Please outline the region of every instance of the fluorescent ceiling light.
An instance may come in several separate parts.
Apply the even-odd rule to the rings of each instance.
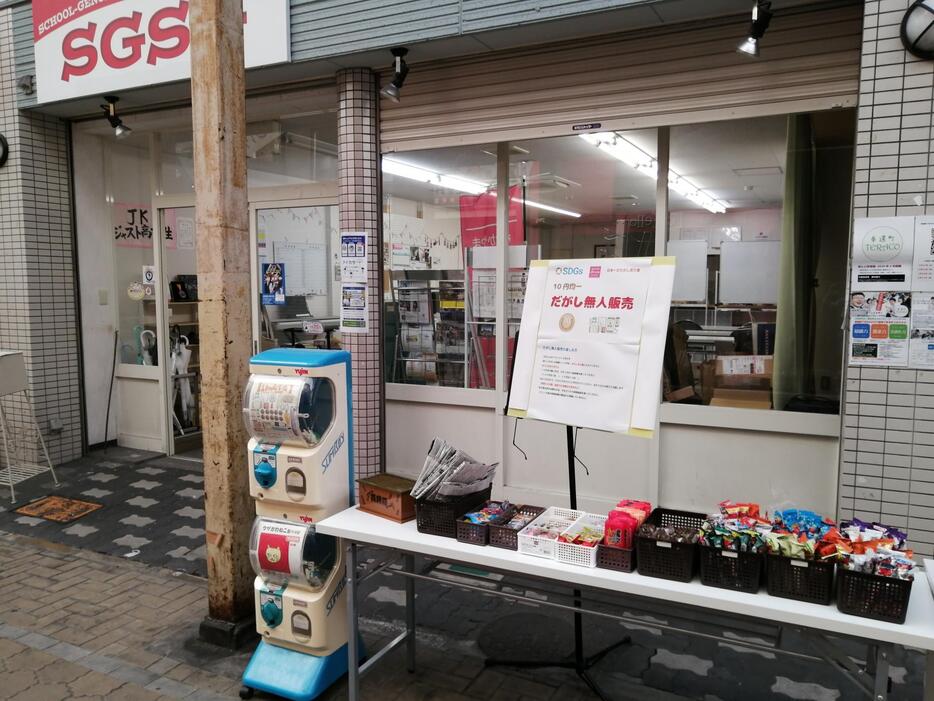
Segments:
[[[491,191],[487,184],[457,176],[438,173],[421,167],[395,160],[383,158],[382,163],[382,171],[387,174],[393,175],[473,195],[479,195],[489,191],[496,197],[495,191]],[[530,207],[575,218],[581,218],[580,213],[567,210],[537,202],[525,200],[524,204]],[[512,201],[523,204],[522,198],[512,198]]]
[[[615,132],[580,134],[581,138],[624,163],[638,172],[657,180],[658,174],[658,161],[634,144]],[[726,203],[713,197],[696,186],[684,177],[669,169],[668,178],[668,187],[703,208],[713,213],[724,213],[728,207]]]

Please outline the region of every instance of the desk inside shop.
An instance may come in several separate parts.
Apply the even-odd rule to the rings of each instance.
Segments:
[[[349,699],[360,699],[360,680],[392,650],[405,645],[409,672],[416,669],[415,589],[426,582],[574,614],[590,622],[604,619],[644,627],[647,614],[656,629],[774,654],[777,664],[804,660],[824,662],[840,673],[842,697],[888,701],[891,690],[889,668],[891,652],[898,645],[927,652],[924,701],[934,701],[934,598],[926,576],[919,570],[903,609],[903,624],[848,614],[830,604],[830,594],[820,603],[775,595],[773,591],[739,580],[710,585],[710,572],[697,582],[699,556],[695,555],[688,573],[669,571],[670,579],[646,575],[634,560],[644,552],[635,544],[630,562],[606,562],[594,547],[589,555],[534,552],[543,543],[521,537],[512,539],[491,529],[482,542],[463,529],[458,540],[457,527],[444,528],[444,536],[422,531],[426,521],[395,522],[353,506],[318,523],[317,532],[343,539],[348,565],[347,583],[350,644]],[[361,583],[382,573],[405,579],[405,630],[381,650],[367,650],[368,660],[357,665],[359,590]],[[585,658],[578,631],[573,659],[554,664],[523,660],[520,649],[513,660],[486,660],[487,666],[539,667],[560,666],[571,668],[590,684],[586,670],[609,651],[629,644],[625,636],[595,657]],[[564,518],[576,523],[601,524],[605,517],[552,507],[532,518]],[[376,548],[383,556],[360,563],[358,547]],[[861,660],[851,657],[854,642],[865,652]],[[787,643],[789,632],[807,645]],[[483,506],[488,492],[467,510]],[[591,687],[598,697],[606,698],[594,683]],[[647,572],[660,565],[647,562]],[[761,567],[767,576],[772,567]],[[729,571],[741,574],[742,566]],[[782,575],[775,574],[777,586]]]

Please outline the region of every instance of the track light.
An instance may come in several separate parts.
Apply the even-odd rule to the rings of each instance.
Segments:
[[[104,112],[110,125],[114,130],[117,139],[122,139],[127,137],[132,133],[132,129],[125,125],[120,117],[117,115],[116,104],[120,99],[112,95],[103,97],[108,104],[99,106]]]
[[[737,52],[753,57],[759,57],[759,41],[764,35],[768,27],[773,15],[771,11],[771,4],[770,0],[757,0],[752,12],[752,19],[750,27],[749,34],[745,40],[741,42],[737,48]]]
[[[401,90],[409,71],[407,64],[404,59],[408,52],[408,49],[401,47],[390,49],[395,59],[395,65],[393,78],[391,82],[381,90],[381,95],[395,102],[399,102]]]

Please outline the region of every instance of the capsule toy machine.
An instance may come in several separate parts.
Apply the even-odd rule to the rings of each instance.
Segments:
[[[316,534],[315,523],[346,508],[353,503],[353,474],[350,354],[344,351],[275,349],[253,356],[250,366],[251,376],[244,392],[243,407],[244,421],[250,436],[247,464],[251,491],[257,514],[250,540],[250,558],[255,572],[254,589],[257,629],[262,639],[245,671],[240,696],[248,699],[257,689],[296,701],[311,701],[347,672],[346,574],[343,550],[334,537]]]

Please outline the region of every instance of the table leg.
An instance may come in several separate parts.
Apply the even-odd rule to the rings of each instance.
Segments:
[[[877,647],[876,655],[874,693],[874,701],[887,701],[889,694],[889,657],[890,647],[887,645],[881,645]]]
[[[416,635],[415,612],[415,580],[411,577],[405,577],[406,615],[407,643],[407,660],[408,670],[411,674],[415,672],[416,654]],[[407,573],[414,573],[414,555],[407,553],[404,557],[404,566]]]
[[[358,701],[359,697],[359,633],[357,613],[357,554],[356,543],[347,540],[346,547],[347,572],[346,574],[348,603],[347,604],[348,626],[348,701]]]
[[[934,652],[927,652],[924,677],[924,684],[923,697],[924,701],[934,701]]]

